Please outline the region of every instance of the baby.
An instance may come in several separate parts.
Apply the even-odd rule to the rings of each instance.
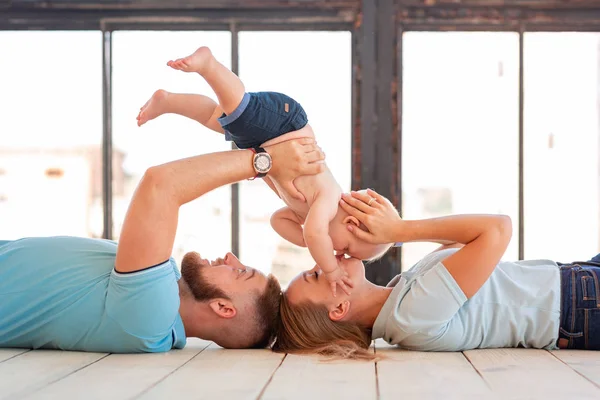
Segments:
[[[166,63],[173,69],[200,74],[212,88],[220,104],[205,96],[192,94],[179,94],[158,90],[141,109],[137,118],[139,126],[165,113],[173,113],[190,118],[215,131],[225,134],[226,140],[234,141],[239,149],[252,149],[256,153],[264,152],[264,147],[288,140],[305,137],[315,138],[305,112],[299,103],[284,94],[272,92],[246,93],[243,82],[232,72],[215,59],[208,47],[201,47],[190,56]],[[329,169],[317,175],[298,177],[294,183],[299,192],[305,197],[306,202],[296,199],[275,180],[265,177],[265,181],[288,206],[276,211],[271,218],[271,226],[283,238],[296,245],[308,248],[317,265],[316,269],[320,268],[330,285],[335,297],[337,284],[347,293],[352,283],[345,272],[338,265],[339,256],[346,254],[364,260],[372,260],[381,257],[393,244],[375,245],[359,240],[347,229],[346,224],[360,225],[359,221],[345,212],[339,205],[342,190]]]

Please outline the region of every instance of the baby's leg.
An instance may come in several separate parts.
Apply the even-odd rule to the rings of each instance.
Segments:
[[[175,69],[187,72],[196,72],[202,76],[209,84],[217,96],[221,107],[226,114],[232,113],[239,105],[245,93],[245,87],[240,78],[215,59],[208,47],[201,47],[189,56],[168,62],[167,65]]]
[[[141,108],[137,118],[139,126],[161,115],[168,113],[178,114],[194,120],[211,129],[220,133],[224,133],[217,119],[222,114],[222,110],[215,101],[206,96],[194,94],[186,94],[172,93],[162,90],[157,90],[146,104]]]
[[[262,144],[261,143],[261,147],[269,146],[277,144],[285,141],[307,137],[311,138],[315,138],[314,133],[310,125],[307,124],[302,128],[296,131],[289,132],[285,134],[270,140]]]

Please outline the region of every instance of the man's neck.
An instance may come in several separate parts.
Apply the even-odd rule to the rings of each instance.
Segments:
[[[184,326],[186,337],[196,337],[206,339],[207,334],[202,327],[207,327],[206,321],[209,317],[205,315],[206,311],[204,307],[194,299],[193,295],[188,285],[181,278],[178,283],[179,288],[180,304],[179,312]]]

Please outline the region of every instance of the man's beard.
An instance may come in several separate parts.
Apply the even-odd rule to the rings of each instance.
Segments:
[[[204,268],[207,268],[199,254],[195,252],[189,252],[182,258],[181,269],[182,278],[190,289],[194,297],[198,301],[205,302],[217,298],[230,299],[223,290],[208,282],[203,275]]]

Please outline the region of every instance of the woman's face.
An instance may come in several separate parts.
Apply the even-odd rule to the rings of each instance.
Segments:
[[[360,291],[360,286],[366,282],[364,266],[361,260],[354,258],[346,258],[337,256],[340,260],[340,266],[346,271],[353,283],[354,287],[350,288],[351,296],[346,295],[338,285],[337,290],[337,297],[333,297],[330,284],[322,275],[321,270],[317,267],[299,274],[291,281],[286,292],[286,296],[291,303],[296,304],[307,302],[329,306],[338,303],[342,300],[348,300],[353,298],[355,293]]]

